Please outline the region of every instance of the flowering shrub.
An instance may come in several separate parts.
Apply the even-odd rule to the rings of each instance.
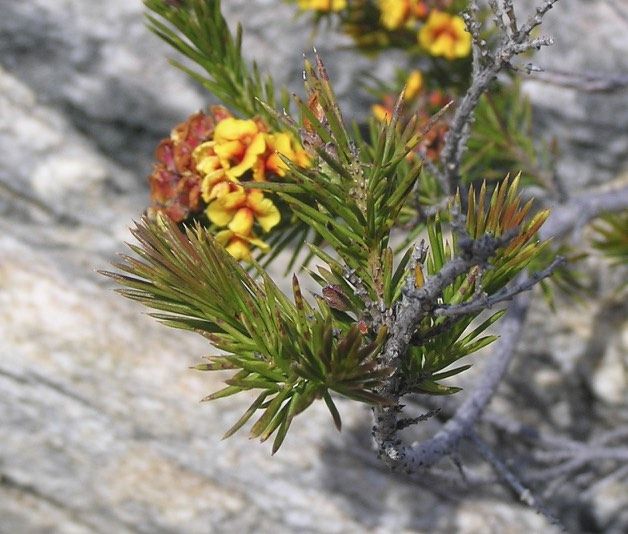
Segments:
[[[170,137],[159,143],[156,153],[157,162],[150,178],[152,205],[148,213],[153,217],[163,212],[176,223],[188,222],[195,218],[204,221],[216,230],[216,239],[238,260],[251,260],[251,245],[267,252],[269,246],[255,235],[255,227],[268,234],[281,220],[281,214],[274,202],[258,189],[244,189],[243,184],[249,182],[264,182],[285,176],[287,166],[283,158],[301,167],[307,167],[310,162],[309,157],[291,134],[286,132],[271,132],[261,119],[235,119],[224,107],[214,106],[210,115],[200,112],[193,115],[172,130]]]
[[[496,79],[518,55],[551,42],[531,35],[554,2],[546,0],[523,25],[516,22],[512,1],[490,2],[491,18],[471,0],[467,12],[459,13],[460,2],[399,0],[298,1],[299,9],[336,20],[363,51],[404,48],[421,68],[399,73],[394,81],[372,79],[364,83],[376,99],[369,118],[348,128],[321,57],[304,60],[304,95],[292,98],[242,58],[240,32],[233,36],[222,15],[219,0],[146,0],[151,29],[199,67],[179,66],[225,104],[191,116],[159,144],[150,181],[152,203],[148,216],[132,230],[139,243],[110,276],[123,286],[122,293],[158,311],[153,315],[170,326],[200,333],[221,351],[194,367],[201,371],[231,370],[226,386],[205,398],[211,400],[255,390],[252,404],[224,435],[228,438],[254,418],[249,434],[264,441],[273,436],[273,453],[281,446],[294,419],[319,399],[325,403],[338,430],[342,421],[334,399],[338,395],[373,407],[372,435],[380,458],[389,466],[412,474],[453,452],[459,441],[467,438],[526,501],[545,513],[521,483],[480,439],[474,426],[506,372],[530,302],[522,293],[541,283],[550,298],[553,288],[546,281],[554,273],[559,288],[576,285],[549,238],[563,235],[542,205],[561,192],[552,180],[550,151],[530,136],[530,109],[515,83]],[[403,417],[407,395],[449,395],[461,390],[449,380],[471,367],[459,361],[498,340],[489,330],[496,322],[503,325],[502,337],[495,345],[495,365],[482,368],[478,385],[437,435],[417,445],[405,443],[400,431],[428,417]],[[299,266],[316,266],[308,273],[321,289],[307,300],[294,274],[291,299],[282,292],[264,268],[282,251],[291,251],[287,272],[296,267],[305,242],[310,250]],[[596,246],[616,261],[626,258],[625,216],[608,216],[596,228]],[[593,197],[584,213],[594,213],[602,201]],[[575,210],[565,204],[559,226]],[[577,204],[574,227],[583,221]],[[540,203],[530,196],[543,190]],[[263,266],[255,261],[266,250]]]
[[[353,37],[359,51],[385,53],[390,47],[406,50],[414,68],[398,71],[395,81],[366,77],[361,86],[375,98],[369,117],[359,117],[348,127],[320,56],[304,60],[304,95],[291,97],[242,58],[240,31],[233,35],[221,13],[220,0],[146,0],[151,29],[199,68],[175,63],[225,104],[192,115],[159,144],[151,180],[151,209],[132,231],[138,242],[110,276],[122,286],[121,293],[157,311],[152,315],[167,325],[201,334],[219,350],[194,367],[200,371],[231,371],[224,387],[204,398],[211,401],[254,390],[251,404],[225,434],[227,438],[252,421],[249,435],[264,441],[273,437],[272,453],[281,447],[295,418],[321,399],[338,429],[342,428],[336,397],[368,404],[373,412],[372,434],[378,457],[389,467],[411,474],[430,467],[467,440],[521,499],[553,521],[552,515],[496,454],[508,440],[499,439],[492,450],[493,435],[515,436],[514,457],[522,455],[522,433],[545,452],[528,451],[528,460],[544,478],[555,457],[562,463],[553,471],[570,476],[582,469],[582,457],[598,458],[600,441],[589,447],[568,437],[543,437],[514,421],[480,421],[514,356],[531,300],[523,293],[540,284],[551,307],[556,289],[573,292],[581,287],[578,275],[558,254],[577,259],[583,255],[563,237],[607,208],[615,211],[628,207],[628,189],[569,198],[554,173],[555,144],[546,145],[532,136],[530,105],[522,95],[513,67],[516,56],[552,42],[533,33],[556,0],[544,0],[525,22],[517,21],[512,0],[495,0],[483,11],[475,1],[425,0],[295,0],[300,12],[311,12],[314,22],[327,18]],[[470,392],[433,437],[410,444],[400,432],[435,414],[404,415],[420,403],[442,407],[432,396],[453,395],[461,389],[450,381],[472,366],[461,360],[492,344],[493,355]],[[626,214],[606,214],[594,227],[594,246],[615,262],[626,263]],[[320,288],[306,299],[295,273],[289,298],[265,269],[283,251],[291,253],[286,272],[310,266],[309,275]],[[619,434],[611,429],[603,448],[608,466],[627,453],[609,445]],[[546,205],[558,205],[559,217],[551,217]],[[499,324],[500,338],[489,329]]]
[[[470,39],[459,16],[442,11],[454,4],[413,2],[299,2],[299,8],[349,18],[360,6],[377,8],[376,23],[389,32],[412,32],[432,59],[452,66],[447,77],[420,70],[400,74],[397,87],[380,85],[382,102],[372,108],[376,117],[363,128],[348,129],[320,56],[304,64],[305,98],[295,97],[296,113],[283,93],[281,114],[278,110],[272,80],[262,80],[256,67],[249,71],[241,56],[239,39],[233,39],[216,0],[186,0],[175,5],[159,0],[146,0],[147,6],[165,22],[150,17],[154,30],[204,69],[205,75],[182,68],[218,95],[233,112],[220,105],[191,116],[160,143],[151,182],[152,204],[148,219],[140,222],[134,232],[141,244],[139,260],[129,259],[118,267],[127,274],[109,274],[126,287],[123,293],[161,311],[156,316],[170,325],[203,333],[223,353],[196,367],[201,370],[234,369],[226,388],[207,397],[212,400],[252,389],[260,390],[258,398],[226,435],[233,433],[261,410],[251,432],[263,440],[275,435],[273,450],[278,450],[294,417],[319,398],[324,400],[338,428],[341,421],[330,392],[376,406],[384,423],[394,416],[387,408],[407,393],[452,394],[460,389],[441,382],[469,368],[449,366],[497,339],[483,332],[504,314],[496,312],[469,331],[472,322],[486,307],[480,303],[506,300],[523,289],[509,289],[520,272],[548,248],[535,237],[549,212],[531,213],[533,204],[520,201],[520,178],[505,179],[489,191],[486,183],[453,189],[445,173],[453,168],[446,160],[456,119],[446,104],[465,88],[450,83],[461,70],[454,60],[469,53]],[[259,278],[252,277],[238,262],[253,262],[253,250],[276,253],[294,244],[297,252],[307,239],[311,256],[323,263],[311,275],[322,288],[314,306],[303,297],[298,279],[293,277],[293,302],[284,296],[260,265],[254,263]],[[390,245],[393,230],[410,227],[409,241],[424,230],[424,240],[395,249]],[[556,266],[550,266],[538,279],[549,275]],[[261,240],[260,235],[270,235],[273,243]],[[433,218],[423,213],[433,207]],[[450,236],[442,227],[449,222]],[[382,434],[382,448],[389,438]]]

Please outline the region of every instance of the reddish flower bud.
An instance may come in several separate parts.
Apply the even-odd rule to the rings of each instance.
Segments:
[[[324,287],[322,291],[324,299],[330,307],[337,310],[344,311],[350,309],[350,301],[342,291],[339,285],[329,285]]]

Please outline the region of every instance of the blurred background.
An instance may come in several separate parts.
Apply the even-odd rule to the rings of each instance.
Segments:
[[[112,293],[110,284],[94,271],[107,267],[129,238],[127,229],[148,205],[148,176],[155,146],[175,124],[210,103],[208,96],[165,61],[174,54],[145,28],[140,0],[0,0],[0,533],[12,533],[381,532],[551,532],[541,517],[498,490],[459,496],[385,471],[370,450],[370,412],[366,407],[340,402],[345,429],[337,434],[324,407],[313,407],[303,419],[297,419],[280,453],[271,459],[269,446],[250,442],[244,432],[225,442],[219,437],[239,417],[247,398],[199,405],[199,398],[216,389],[222,377],[187,369],[212,350],[204,340],[160,326],[135,304]],[[597,271],[594,300],[578,308],[564,307],[554,316],[541,306],[532,314],[519,361],[531,376],[528,395],[541,395],[559,424],[567,425],[589,413],[580,412],[551,386],[566,376],[577,376],[577,387],[586,388],[591,402],[626,418],[628,414],[626,304],[615,300],[616,275]],[[534,105],[535,127],[540,137],[560,141],[559,172],[571,192],[628,179],[628,92],[592,93],[531,80],[523,84]],[[403,58],[390,52],[371,60],[344,49],[346,38],[323,29],[312,39],[307,19],[294,20],[294,8],[272,0],[227,0],[224,6],[228,20],[244,23],[244,53],[274,75],[275,81],[300,92],[302,52],[315,44],[324,58],[348,116],[365,116],[372,102],[353,92],[358,74],[366,69],[387,78]],[[542,67],[577,73],[628,74],[628,4],[622,0],[574,0],[560,2],[546,19],[542,32],[554,36],[556,45],[540,52],[534,61]],[[624,532],[628,527],[628,488],[619,482],[596,489],[584,502],[564,503],[575,530],[586,532]],[[430,422],[420,430],[434,431]]]

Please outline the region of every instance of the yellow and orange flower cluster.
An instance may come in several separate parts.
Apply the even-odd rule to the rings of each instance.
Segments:
[[[323,12],[337,12],[342,10],[347,7],[347,0],[298,0],[298,5],[301,10],[309,10]]]
[[[203,210],[208,220],[219,229],[216,238],[237,260],[251,260],[251,245],[267,251],[268,245],[254,235],[255,223],[267,233],[281,221],[281,214],[271,199],[265,197],[262,191],[243,187],[240,183],[246,181],[263,182],[269,179],[284,176],[287,169],[283,157],[302,167],[309,166],[309,157],[290,133],[282,132],[272,133],[260,119],[238,119],[230,115],[223,107],[212,108],[213,116],[198,114],[173,130],[171,138],[161,143],[186,154],[186,166],[177,177],[169,177],[174,186],[166,189],[159,187],[162,162],[158,163],[151,178],[151,189],[154,209],[164,212],[177,222],[185,220],[189,214]],[[170,206],[185,204],[177,197],[169,196],[180,188],[187,192],[193,182],[194,202],[185,200],[190,208],[174,210]],[[206,127],[200,136],[189,139],[187,124],[196,117],[203,117]]]

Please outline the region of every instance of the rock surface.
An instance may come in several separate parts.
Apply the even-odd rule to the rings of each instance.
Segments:
[[[296,423],[280,453],[271,459],[268,447],[249,442],[244,433],[224,442],[218,439],[246,405],[243,399],[206,405],[196,402],[219,385],[219,377],[188,370],[209,348],[202,340],[159,326],[137,306],[118,297],[94,270],[106,267],[128,237],[127,227],[144,209],[147,195],[145,181],[155,144],[173,124],[205,104],[205,96],[181,74],[166,66],[167,48],[143,28],[141,2],[116,0],[101,3],[78,0],[0,1],[0,342],[0,533],[185,532],[548,532],[535,514],[516,504],[495,503],[491,498],[460,502],[446,500],[361,458],[369,455],[368,409],[342,402],[346,433],[336,434],[323,407],[317,406]],[[564,140],[561,172],[570,187],[578,188],[612,178],[628,163],[627,94],[588,95],[551,88],[536,82],[528,84],[542,133]],[[562,24],[558,6],[544,30],[556,37],[557,45],[538,58],[538,64],[569,70],[628,72],[628,24],[607,1],[570,1],[569,24]],[[298,90],[301,50],[309,47],[307,21],[292,22],[293,9],[274,0],[236,0],[225,3],[229,19],[245,22],[245,50],[281,82]],[[345,51],[333,51],[344,40],[324,33],[314,39],[325,56],[345,106],[356,113],[363,101],[350,97],[356,74],[370,63]],[[615,338],[591,374],[595,393],[607,404],[625,402],[616,374],[625,360],[625,339]],[[550,337],[560,328],[568,332],[550,346],[538,335],[529,350],[568,354],[575,363],[582,355],[578,336],[540,318]],[[606,495],[623,495],[611,485],[600,494],[600,524],[618,525]],[[374,70],[383,76],[393,68],[390,58],[379,58]]]

